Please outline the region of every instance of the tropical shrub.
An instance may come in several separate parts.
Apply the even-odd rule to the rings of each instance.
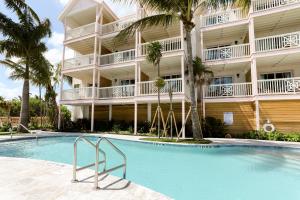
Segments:
[[[262,130],[257,131],[253,131],[247,132],[239,136],[240,138],[249,139],[269,140],[278,141],[287,141],[296,142],[300,142],[300,133],[284,133],[277,131],[272,132],[268,133],[261,129]]]
[[[203,121],[202,119],[202,124],[204,137],[211,137],[224,138],[227,132],[227,130],[225,124],[219,119],[217,119],[213,117],[206,117]]]

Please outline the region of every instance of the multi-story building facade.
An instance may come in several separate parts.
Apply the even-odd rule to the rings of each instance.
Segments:
[[[236,133],[263,128],[267,121],[274,125],[277,130],[282,131],[300,131],[300,67],[300,1],[280,0],[254,0],[248,13],[239,8],[216,12],[212,12],[200,17],[198,29],[200,41],[198,49],[206,65],[210,67],[214,73],[215,78],[210,86],[205,87],[204,92],[204,98],[205,115],[227,120],[228,126],[231,131]]]
[[[216,117],[225,121],[232,132],[239,132],[258,129],[268,120],[279,130],[290,131],[300,130],[299,120],[300,112],[300,75],[299,65],[300,61],[300,2],[288,0],[257,0],[252,3],[249,12],[238,8],[215,12],[211,11],[206,14],[196,18],[196,28],[194,32],[194,56],[198,55],[203,61],[214,73],[214,78],[211,84],[203,88],[203,101],[204,115]],[[60,99],[60,105],[71,105],[73,118],[89,118],[91,122],[91,131],[95,130],[98,121],[113,120],[120,120],[133,121],[136,134],[138,121],[151,121],[156,108],[157,98],[157,89],[154,82],[157,76],[157,70],[145,58],[147,45],[153,41],[159,41],[163,48],[163,55],[161,63],[161,76],[166,80],[166,86],[162,90],[162,101],[166,114],[169,101],[168,88],[172,87],[175,111],[178,121],[184,122],[189,100],[188,82],[185,73],[185,59],[184,32],[181,22],[176,22],[167,28],[160,26],[149,28],[142,31],[137,31],[125,41],[116,40],[115,36],[124,28],[136,20],[153,13],[143,8],[137,7],[136,14],[119,19],[116,15],[102,0],[71,0],[66,6],[60,17],[65,27],[65,33],[62,74],[73,77],[73,89],[64,90],[62,83]],[[66,48],[74,51],[74,58],[65,59]]]
[[[115,36],[123,29],[136,20],[142,17],[154,14],[142,8],[137,8],[136,14],[119,19],[104,1],[90,0],[72,0],[66,6],[59,18],[64,24],[65,30],[64,51],[62,69],[62,75],[73,77],[73,88],[68,90],[61,89],[61,93],[60,104],[69,105],[73,107],[72,111],[73,119],[80,118],[89,118],[91,121],[91,130],[93,131],[97,125],[97,121],[120,120],[124,120],[130,122],[134,122],[134,132],[137,133],[137,125],[139,121],[151,121],[156,110],[157,98],[157,89],[155,86],[155,80],[157,77],[157,69],[150,63],[146,61],[146,50],[149,42],[158,41],[162,46],[163,55],[161,60],[160,69],[161,76],[165,79],[166,84],[161,93],[161,100],[164,109],[169,101],[169,88],[172,87],[174,107],[176,111],[178,120],[181,121],[185,119],[185,105],[189,100],[185,79],[184,66],[184,40],[182,24],[179,21],[174,23],[168,28],[161,26],[154,27],[143,31],[137,31],[125,41],[116,40]],[[74,57],[70,59],[65,59],[65,53],[68,48],[74,51]]]

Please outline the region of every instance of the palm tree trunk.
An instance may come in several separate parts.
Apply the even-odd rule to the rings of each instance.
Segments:
[[[160,103],[160,87],[158,87],[158,138],[160,138],[160,120],[161,122],[160,117],[161,112]],[[158,63],[157,68],[158,78],[160,78],[160,67]]]
[[[203,136],[200,121],[198,112],[197,107],[197,105],[195,93],[195,84],[193,68],[192,46],[191,35],[191,29],[189,28],[189,24],[186,28],[185,26],[186,33],[187,57],[187,63],[189,74],[189,79],[191,104],[191,114],[192,124],[193,138],[196,139],[203,139]]]
[[[25,78],[23,86],[22,98],[22,102],[20,116],[20,124],[21,124],[26,127],[28,127],[29,121],[29,79],[27,78]],[[25,128],[19,126],[19,132],[25,132],[27,131],[23,129]]]

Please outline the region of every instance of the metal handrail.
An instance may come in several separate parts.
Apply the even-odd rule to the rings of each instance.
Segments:
[[[97,150],[96,145],[89,140],[85,135],[84,135],[77,137],[75,141],[74,142],[74,152],[73,169],[73,182],[77,182],[78,181],[76,176],[77,174],[75,173],[84,169],[86,169],[90,167],[95,166],[104,163],[104,171],[106,168],[106,156],[105,152],[99,149]],[[95,148],[96,148],[96,157],[97,155],[96,159],[97,163],[95,162],[79,168],[77,168],[77,144],[79,141],[83,141]],[[99,152],[101,152],[105,159],[99,162]]]
[[[35,133],[36,135],[36,139],[38,139],[38,135],[37,132],[35,132],[30,130],[24,125],[20,123],[19,126],[20,126],[28,132],[28,133],[33,134]],[[12,138],[12,135],[11,136]]]
[[[95,144],[88,139],[85,135],[81,136],[77,137],[74,143],[74,150],[73,171],[73,182],[77,182],[76,176],[76,172],[90,167],[95,167],[95,172],[94,183],[95,189],[98,189],[98,177],[103,174],[105,174],[123,167],[123,177],[125,180],[126,176],[126,159],[127,161],[126,155],[111,142],[111,141],[104,137],[100,137]],[[95,163],[90,164],[79,168],[77,168],[77,143],[81,140],[85,142],[90,145],[96,149],[96,154]],[[123,164],[113,167],[109,169],[106,169],[106,164],[107,160],[106,157],[106,153],[102,150],[100,148],[100,143],[105,140],[118,154],[122,156],[124,161]],[[104,163],[104,167],[102,172],[99,173],[99,164],[101,164]],[[104,156],[104,160],[100,161],[99,160],[99,152]]]

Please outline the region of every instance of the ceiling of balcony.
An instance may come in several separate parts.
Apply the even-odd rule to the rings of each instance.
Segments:
[[[123,40],[119,40],[114,37],[114,36],[102,39],[102,47],[107,51],[104,51],[104,53],[107,52],[109,53],[110,52],[120,51],[134,49],[135,47],[135,35],[133,36]]]
[[[134,79],[135,77],[135,66],[131,65],[132,66],[126,66],[114,68],[101,68],[100,73],[101,76],[111,80],[113,81],[115,79]]]
[[[255,30],[256,38],[261,37],[278,34],[291,32],[300,31],[300,8],[296,8],[298,9],[289,10],[285,12],[280,12],[258,17],[255,17],[254,21],[255,25]]]
[[[78,52],[83,55],[90,54],[94,52],[94,45],[95,37],[89,37],[89,38],[66,44],[66,48],[67,47],[77,52]]]
[[[280,54],[272,56],[257,58],[257,68],[266,66],[271,67],[284,66],[288,67],[291,65],[295,65],[299,66],[300,60],[300,53],[295,53],[291,54]]]
[[[204,47],[215,46],[225,44],[231,44],[235,41],[243,41],[247,36],[248,38],[248,24],[242,24],[238,26],[236,26],[226,27],[203,32]],[[238,43],[242,43],[244,42],[240,42]]]

